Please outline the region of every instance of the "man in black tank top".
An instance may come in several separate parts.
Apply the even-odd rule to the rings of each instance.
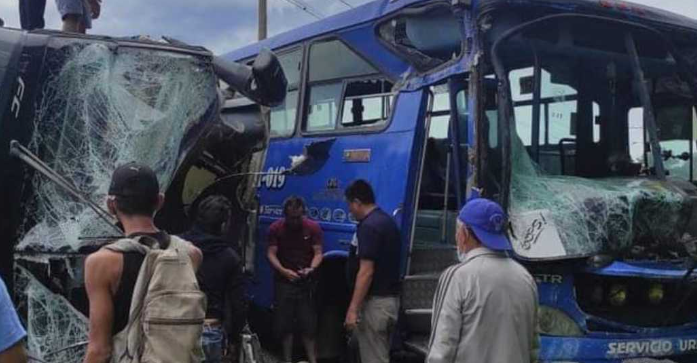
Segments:
[[[135,282],[144,256],[131,253],[120,253],[104,249],[89,255],[85,262],[85,284],[89,301],[89,331],[87,352],[84,363],[97,363],[108,362],[112,353],[113,336],[126,326]],[[164,195],[160,193],[159,186],[155,173],[146,166],[135,163],[128,163],[117,168],[113,174],[106,203],[109,211],[114,214],[123,226],[124,234],[129,237],[145,235],[157,240],[161,245],[169,242],[169,236],[155,226],[153,218],[155,213],[164,203]],[[193,266],[197,269],[202,260],[201,250],[192,247],[190,254]]]
[[[202,340],[205,357],[204,363],[219,363],[222,359],[225,335],[228,339],[229,355],[234,358],[238,347],[238,339],[246,321],[246,301],[244,295],[244,280],[241,260],[233,247],[233,243],[226,238],[227,223],[230,219],[232,206],[230,201],[222,195],[213,195],[205,198],[200,202],[192,215],[193,223],[193,228],[180,237],[191,242],[202,251],[206,264],[202,265],[197,274],[199,285],[207,298],[207,308]]]

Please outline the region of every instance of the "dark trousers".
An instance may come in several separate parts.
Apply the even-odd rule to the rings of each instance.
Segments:
[[[46,3],[46,0],[19,0],[19,7],[21,28],[26,30],[43,29],[45,25],[44,20],[44,15]]]
[[[278,337],[281,338],[297,331],[305,336],[312,337],[316,336],[317,324],[317,317],[316,304],[314,298],[314,283],[310,281],[306,281],[295,283],[277,280],[275,292],[275,331]]]

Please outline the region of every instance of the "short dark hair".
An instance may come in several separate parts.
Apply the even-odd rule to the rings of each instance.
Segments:
[[[232,208],[232,204],[228,198],[222,195],[210,195],[202,200],[197,206],[194,215],[195,220],[193,224],[208,233],[216,235],[221,235],[224,233],[223,226],[230,218]]]
[[[354,200],[358,200],[364,204],[375,204],[375,196],[373,190],[371,186],[367,181],[362,179],[358,179],[351,183],[345,190],[345,198],[350,202]]]
[[[303,198],[299,196],[296,195],[292,195],[290,196],[284,200],[283,207],[283,211],[284,215],[287,214],[287,213],[290,208],[295,208],[293,209],[301,208],[304,213],[305,209],[305,203]]]
[[[114,196],[115,200],[116,209],[124,215],[135,216],[147,216],[151,217],[156,212],[159,194],[153,197],[131,196]]]

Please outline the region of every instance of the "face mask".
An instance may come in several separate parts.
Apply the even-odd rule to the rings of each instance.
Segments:
[[[458,260],[462,263],[463,262],[465,262],[466,258],[466,253],[461,251],[459,250],[461,249],[457,249]]]

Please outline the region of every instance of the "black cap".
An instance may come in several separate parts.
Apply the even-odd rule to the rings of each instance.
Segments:
[[[124,197],[140,197],[149,198],[156,197],[159,193],[159,184],[156,175],[152,169],[147,166],[135,162],[131,162],[120,166],[114,171],[108,193],[110,195]]]

